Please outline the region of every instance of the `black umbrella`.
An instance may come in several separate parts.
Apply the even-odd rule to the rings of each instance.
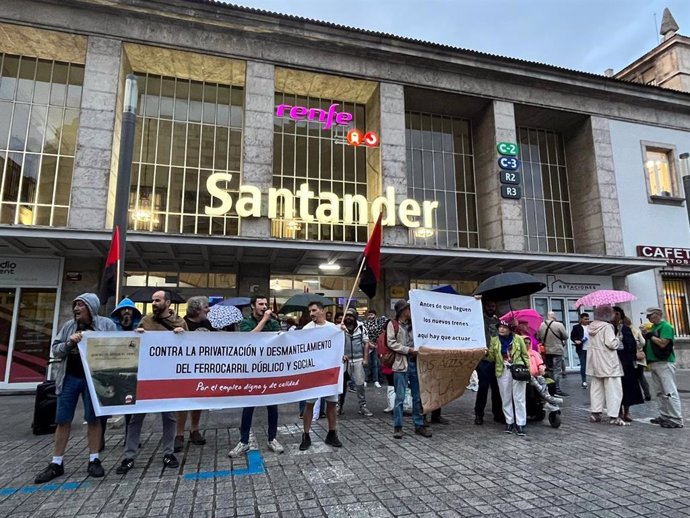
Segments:
[[[490,277],[483,281],[477,288],[474,293],[476,295],[482,295],[483,298],[495,301],[502,301],[529,295],[542,290],[546,285],[533,276],[525,273],[517,272],[505,272]]]
[[[136,290],[127,296],[134,302],[149,303],[152,301],[152,297],[155,292],[163,290],[168,291],[170,295],[172,303],[183,303],[187,301],[178,292],[162,287],[143,287]]]
[[[324,306],[332,306],[337,304],[329,299],[317,294],[303,293],[301,294],[294,295],[288,299],[282,307],[279,312],[283,314],[302,311],[306,309],[311,302],[319,302]]]

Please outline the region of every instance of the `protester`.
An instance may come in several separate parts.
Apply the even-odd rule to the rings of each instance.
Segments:
[[[394,438],[399,439],[403,438],[403,405],[408,384],[411,390],[413,402],[412,409],[413,420],[415,427],[415,433],[429,438],[433,435],[426,425],[422,412],[421,399],[416,361],[417,352],[414,348],[411,320],[410,305],[406,300],[398,300],[395,304],[395,322],[389,322],[386,330],[388,347],[395,352],[395,359],[392,366],[394,374],[395,398],[394,413]]]
[[[550,371],[556,386],[556,395],[562,397],[569,396],[561,390],[560,380],[563,375],[565,346],[564,341],[568,339],[564,325],[556,320],[556,316],[554,312],[549,312],[545,321],[540,326],[536,334],[536,338],[544,344],[545,352],[545,360],[547,367]]]
[[[325,314],[325,320],[331,323],[333,323],[333,315],[332,311],[327,311]]]
[[[251,315],[240,322],[239,328],[241,332],[280,332],[280,325],[269,308],[268,299],[265,295],[255,295],[250,299]],[[240,431],[240,440],[234,448],[227,453],[229,457],[237,457],[249,451],[249,438],[255,407],[245,407],[242,412]],[[278,405],[267,405],[268,423],[268,448],[277,453],[283,453],[284,447],[276,440],[278,421]]]
[[[341,325],[342,324],[344,315],[343,312],[336,312],[334,318],[333,322],[337,325]]]
[[[209,301],[207,297],[203,296],[197,296],[188,298],[185,318],[183,317],[189,331],[202,331],[209,332],[215,330],[207,318],[209,311]],[[176,434],[174,446],[174,452],[181,452],[184,446],[184,434],[188,413],[191,414],[191,419],[190,442],[195,445],[205,445],[207,442],[199,430],[201,414],[201,410],[193,410],[191,411],[178,411],[176,415],[177,422],[176,429]]]
[[[530,364],[529,354],[524,341],[521,336],[514,333],[508,322],[500,321],[497,330],[498,336],[492,337],[487,355],[489,360],[495,364],[495,373],[500,391],[502,402],[503,413],[506,421],[505,432],[509,433],[516,432],[518,436],[524,436],[526,423],[526,391],[527,381],[519,381],[514,379],[510,368],[511,365],[522,365],[529,368]]]
[[[151,331],[172,331],[178,334],[187,330],[187,323],[170,309],[171,301],[170,293],[164,290],[160,290],[153,293],[152,298],[152,314],[143,317],[137,329],[138,332]],[[127,431],[125,457],[115,472],[119,474],[126,474],[133,467],[140,443],[141,432],[146,413],[132,415]],[[179,463],[174,454],[174,443],[176,431],[176,418],[174,412],[161,412],[163,453],[163,466],[169,468],[179,468]]]
[[[334,447],[342,447],[342,444],[338,437],[336,429],[336,407],[338,400],[338,394],[324,397],[326,404],[326,414],[328,421],[328,432],[324,442]],[[316,399],[307,400],[303,413],[303,430],[302,440],[299,449],[303,451],[308,449],[311,445],[310,433],[313,414],[313,409]],[[333,326],[334,324],[326,320],[326,315],[324,311],[324,306],[319,302],[311,302],[308,307],[310,316],[312,321],[304,326],[304,329],[311,329],[326,326]]]
[[[652,374],[652,379],[658,401],[660,414],[657,418],[650,420],[654,424],[658,424],[665,428],[683,428],[682,408],[676,382],[675,367],[676,356],[673,349],[675,334],[673,327],[664,319],[662,309],[654,306],[646,309],[647,318],[651,324],[651,328],[640,327],[645,339],[645,348],[646,358]]]
[[[630,424],[619,417],[619,411],[623,397],[621,379],[623,371],[617,352],[619,342],[612,322],[614,318],[614,309],[609,305],[600,305],[594,309],[594,319],[589,325],[589,343],[586,374],[590,377],[590,398],[591,412],[590,421],[599,423],[605,406],[611,425],[626,426]]]
[[[588,313],[580,313],[578,324],[574,325],[570,335],[570,340],[574,343],[579,360],[580,365],[581,385],[584,390],[588,387],[586,375],[587,351],[589,337],[588,330],[588,326],[590,322]]]
[[[377,312],[373,309],[368,309],[367,316],[364,325],[367,331],[371,345],[369,353],[369,375],[367,381],[372,382],[376,388],[381,388],[384,379],[380,363],[378,356],[378,352],[375,345],[381,333],[384,332],[388,320],[385,316],[377,317]],[[392,385],[390,388],[394,391]]]
[[[484,412],[487,401],[489,389],[491,389],[491,405],[494,422],[505,422],[503,417],[501,397],[495,373],[495,365],[486,357],[480,361],[476,369],[478,380],[478,388],[474,407],[475,417],[474,423],[477,425],[483,425]],[[489,347],[492,337],[497,336],[497,328],[499,320],[496,314],[496,305],[495,301],[483,300],[484,316],[484,326],[486,347]]]
[[[644,339],[640,333],[639,329],[632,327],[630,319],[626,316],[622,308],[614,306],[614,314],[613,323],[616,327],[618,340],[620,344],[617,352],[623,371],[623,376],[621,380],[623,394],[622,401],[622,406],[619,417],[627,422],[632,422],[633,420],[630,414],[630,407],[634,405],[643,404],[644,400],[637,377],[635,364],[638,347],[644,345]]]
[[[645,341],[643,336],[643,342],[640,348],[638,345],[638,351],[636,357],[636,363],[635,363],[638,382],[643,393],[645,402],[651,401],[651,393],[649,384],[646,377],[647,363],[645,349]]]
[[[111,313],[110,318],[115,324],[118,331],[132,331],[137,328],[142,317],[141,313],[130,298],[125,297]],[[105,434],[107,426],[107,421],[110,416],[100,416],[101,426],[101,447],[99,451],[103,451],[105,447]],[[131,413],[124,416],[126,425],[125,428],[125,435],[131,418]]]
[[[359,408],[359,413],[366,417],[374,416],[367,406],[365,392],[365,370],[368,366],[369,348],[369,339],[367,331],[363,324],[357,321],[357,312],[354,308],[350,308],[345,315],[343,321],[343,325],[345,333],[345,355],[346,369],[350,378],[354,383],[358,398]],[[345,392],[343,390],[340,408],[342,414]]]
[[[110,319],[97,315],[101,303],[94,293],[85,293],[73,299],[72,306],[73,320],[66,322],[61,328],[52,344],[52,354],[57,361],[54,369],[55,387],[57,398],[56,425],[53,458],[47,467],[35,477],[35,484],[44,483],[64,474],[64,465],[63,458],[71,431],[71,426],[79,399],[81,394],[84,408],[84,419],[87,423],[87,441],[89,450],[88,475],[95,477],[103,477],[105,473],[99,458],[99,451],[101,444],[101,424],[94,411],[78,346],[86,331],[116,331],[116,326]]]

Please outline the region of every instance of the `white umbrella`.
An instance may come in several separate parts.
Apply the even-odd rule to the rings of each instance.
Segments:
[[[230,325],[234,324],[244,319],[242,313],[236,306],[230,306],[214,305],[210,310],[207,317],[214,329],[222,329]]]

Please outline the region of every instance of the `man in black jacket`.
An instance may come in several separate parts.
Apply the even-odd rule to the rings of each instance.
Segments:
[[[494,421],[500,422],[504,422],[502,407],[502,403],[495,373],[495,364],[486,359],[482,359],[476,369],[478,377],[478,390],[476,395],[475,408],[475,425],[483,425],[484,411],[487,401],[489,389],[491,389],[492,411],[494,417]],[[496,302],[485,300],[487,301],[483,301],[484,311],[485,339],[488,348],[490,341],[493,336],[497,336],[497,328],[499,320],[496,314]]]
[[[571,331],[570,339],[575,345],[580,364],[580,372],[582,383],[582,388],[585,389],[588,387],[586,375],[587,349],[587,343],[589,338],[588,333],[588,326],[590,322],[588,313],[581,313],[579,317],[579,323],[574,326]]]

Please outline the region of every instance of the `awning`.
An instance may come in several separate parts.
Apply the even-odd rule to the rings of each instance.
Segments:
[[[129,232],[127,240],[126,270],[235,272],[240,264],[270,264],[272,273],[288,275],[312,275],[319,273],[318,266],[325,262],[338,263],[341,267],[337,274],[347,276],[356,274],[364,244],[348,244],[323,241],[319,242],[160,234]],[[499,271],[519,271],[531,273],[549,273],[616,276],[623,276],[666,266],[665,260],[630,257],[619,257],[571,254],[566,255],[469,249],[448,250],[385,246],[382,249],[382,267],[408,271],[416,279],[480,279]],[[105,258],[111,238],[111,232],[23,227],[3,227],[0,239],[0,253],[8,255],[21,255]]]

